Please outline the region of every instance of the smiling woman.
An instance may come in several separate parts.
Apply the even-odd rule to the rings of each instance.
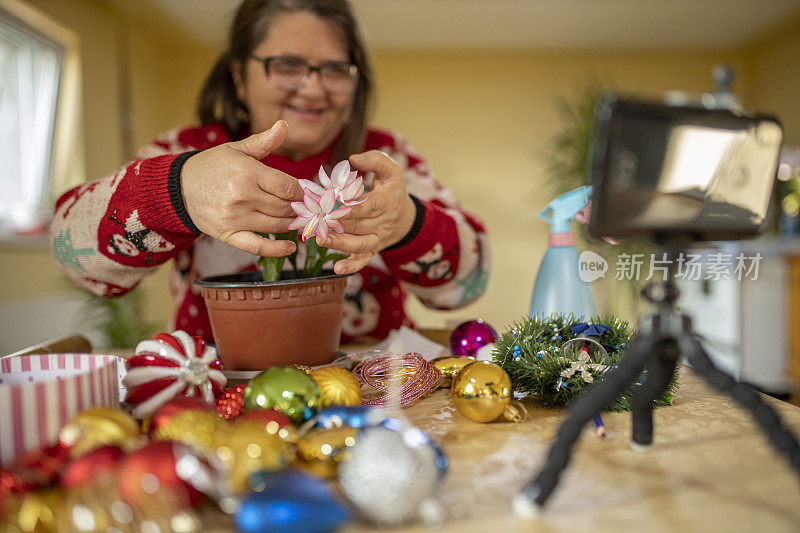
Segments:
[[[289,134],[281,147],[275,151],[299,160],[305,154],[318,152],[332,142],[345,125],[356,80],[349,72],[357,73],[357,67],[350,64],[346,47],[334,25],[309,13],[298,12],[277,17],[266,39],[255,48],[252,55],[244,65],[238,60],[233,61],[231,66],[239,98],[249,109],[252,127],[258,132],[267,129],[278,120],[285,120],[289,125]],[[292,55],[286,55],[287,51],[292,51]]]
[[[294,152],[297,157],[322,150],[337,137],[342,136],[331,158],[337,161],[359,151],[367,118],[368,107],[373,85],[373,76],[360,33],[346,3],[338,2],[301,2],[300,1],[243,2],[231,26],[229,50],[219,60],[200,95],[198,113],[203,124],[224,122],[230,132],[241,132],[243,128],[255,132],[268,130],[278,119],[286,120],[290,127],[286,141],[276,152],[286,155]]]
[[[366,126],[372,88],[372,69],[357,25],[347,0],[244,0],[233,21],[228,49],[221,55],[199,94],[198,115],[203,125],[172,130],[143,148],[132,162],[113,175],[66,192],[58,201],[51,233],[60,268],[78,284],[102,296],[123,295],[158,265],[174,259],[173,293],[176,297],[175,327],[212,339],[205,303],[193,283],[203,277],[255,269],[257,256],[280,257],[296,252],[302,257],[310,244],[264,238],[259,234],[287,232],[296,216],[291,204],[303,200],[303,189],[316,190],[313,181],[339,175],[333,167],[343,160],[364,177],[364,201],[352,202],[326,235],[318,233],[315,243],[350,255],[327,266],[339,274],[350,274],[342,321],[343,341],[385,337],[393,329],[412,322],[405,312],[406,295],[413,293],[429,308],[453,309],[469,303],[482,294],[488,278],[489,256],[486,235],[481,221],[462,208],[451,192],[435,180],[427,163],[396,133]],[[319,197],[320,212],[334,211],[329,198]]]

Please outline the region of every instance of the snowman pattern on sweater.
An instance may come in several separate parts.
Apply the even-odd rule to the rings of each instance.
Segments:
[[[153,254],[161,252],[167,252],[173,249],[174,245],[156,232],[145,227],[139,219],[138,210],[134,209],[124,221],[119,219],[117,209],[113,209],[112,213],[107,217],[106,221],[121,226],[121,228],[116,228],[112,225],[107,225],[99,231],[101,235],[105,232],[111,232],[108,238],[108,245],[106,249],[106,255],[121,255],[129,258],[136,257],[141,253],[145,253],[144,264],[157,264],[157,261],[153,260]]]

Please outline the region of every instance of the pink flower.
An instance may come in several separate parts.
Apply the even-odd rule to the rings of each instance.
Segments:
[[[321,166],[318,173],[319,185],[309,180],[299,180],[299,183],[306,192],[311,192],[320,197],[328,190],[334,191],[335,199],[345,206],[350,206],[357,205],[365,200],[355,200],[364,193],[363,178],[359,177],[356,171],[350,171],[350,166],[348,160],[343,160],[336,165],[332,171],[330,178]]]
[[[305,241],[316,235],[326,241],[330,229],[342,233],[343,227],[339,219],[351,211],[351,207],[345,206],[334,209],[336,205],[335,193],[333,189],[327,190],[320,196],[306,188],[303,202],[292,202],[291,206],[298,216],[288,228],[292,230],[303,228],[300,238]]]

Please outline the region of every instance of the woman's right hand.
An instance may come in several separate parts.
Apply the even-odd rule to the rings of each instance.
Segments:
[[[230,142],[203,151],[187,159],[181,170],[181,190],[185,207],[192,221],[200,231],[246,252],[260,256],[278,257],[288,255],[295,251],[296,245],[290,241],[270,240],[255,233],[284,233],[296,216],[290,205],[291,201],[302,201],[303,191],[294,177],[264,165],[259,161],[280,146],[286,138],[288,125],[282,120],[275,123],[271,129],[235,142]]]

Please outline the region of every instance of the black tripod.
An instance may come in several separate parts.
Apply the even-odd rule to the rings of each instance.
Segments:
[[[604,408],[646,369],[646,379],[636,391],[632,400],[632,438],[634,445],[649,446],[653,439],[653,426],[652,413],[655,399],[663,394],[673,377],[680,353],[685,355],[694,370],[716,389],[728,394],[750,413],[777,450],[787,456],[792,467],[800,474],[800,446],[795,436],[786,429],[777,413],[749,386],[739,382],[716,367],[709,358],[701,344],[692,333],[690,318],[676,311],[675,306],[678,296],[678,289],[674,282],[677,253],[673,250],[667,254],[669,267],[665,282],[648,284],[643,291],[644,298],[657,305],[657,312],[642,317],[639,333],[621,364],[604,379],[576,401],[558,431],[543,468],[520,496],[520,504],[543,506],[558,482],[559,476],[568,464],[572,447],[576,442],[583,427],[598,412]]]

